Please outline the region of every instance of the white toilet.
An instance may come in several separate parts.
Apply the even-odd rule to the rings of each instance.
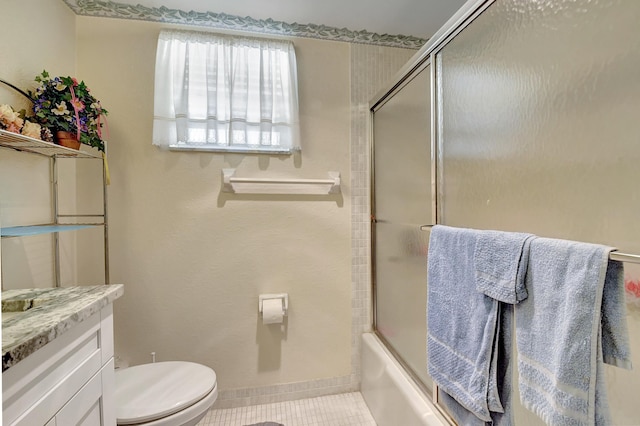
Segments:
[[[205,415],[215,401],[218,394],[216,373],[210,368],[196,363],[174,361],[146,364],[116,370],[115,375],[116,388],[115,392],[117,425],[164,426],[195,426]]]

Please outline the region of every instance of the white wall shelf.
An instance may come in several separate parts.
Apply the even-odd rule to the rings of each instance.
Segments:
[[[340,173],[332,171],[328,172],[329,177],[324,179],[274,178],[241,178],[235,176],[236,169],[222,169],[222,192],[242,194],[301,194],[318,195],[339,194],[341,191],[341,182]]]

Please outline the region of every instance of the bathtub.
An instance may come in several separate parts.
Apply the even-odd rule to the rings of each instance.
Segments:
[[[361,393],[378,426],[449,426],[449,424],[412,380],[381,342],[374,333],[363,333],[362,338],[362,364]]]

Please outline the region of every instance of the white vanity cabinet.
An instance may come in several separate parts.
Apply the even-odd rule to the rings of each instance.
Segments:
[[[114,398],[115,383],[113,353],[113,305],[109,304],[85,320],[76,324],[61,335],[9,368],[2,374],[3,424],[7,426],[13,425],[28,426],[71,426],[75,425],[92,426],[97,425],[112,426],[116,425]]]

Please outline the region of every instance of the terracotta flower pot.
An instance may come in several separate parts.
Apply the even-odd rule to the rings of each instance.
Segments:
[[[56,143],[62,146],[73,149],[78,150],[81,144],[79,140],[78,141],[75,134],[70,132],[62,131],[56,131]]]

